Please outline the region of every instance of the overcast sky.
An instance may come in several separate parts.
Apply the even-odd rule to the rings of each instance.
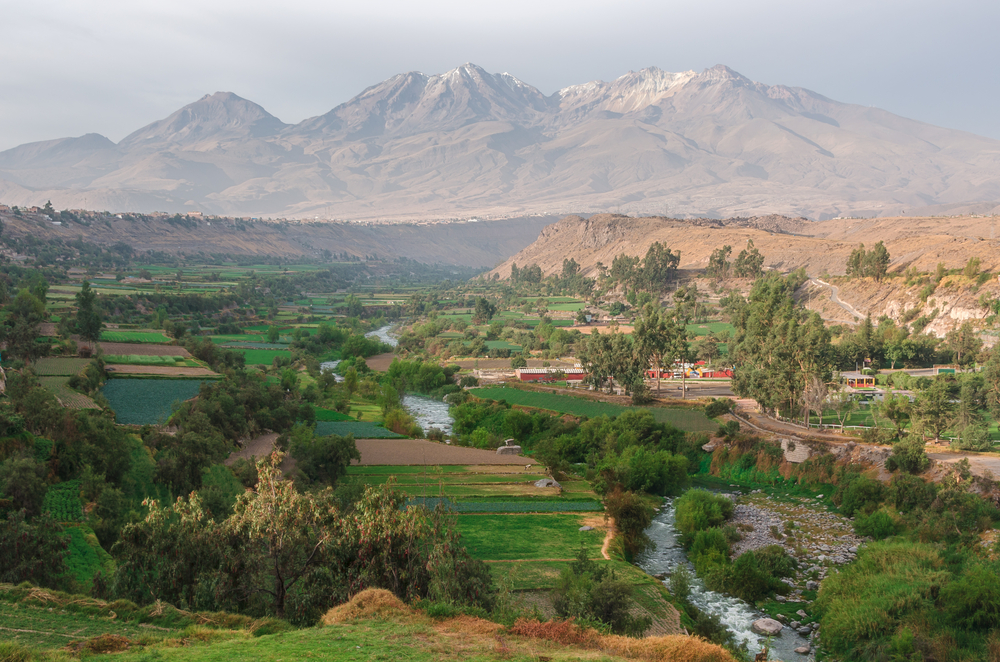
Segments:
[[[996,0],[842,0],[834,3],[811,0],[684,0],[507,0],[503,2],[427,0],[333,0],[266,2],[251,0],[0,0],[3,29],[0,51],[0,150],[31,141],[98,132],[115,141],[212,91],[230,91],[258,103],[287,123],[324,113],[386,77],[411,69],[437,74],[471,61],[492,72],[507,71],[549,95],[561,87],[597,79],[610,80],[628,71],[652,65],[670,71],[699,70],[722,63],[759,82],[804,87],[840,101],[877,106],[907,117],[1000,139],[1000,41],[996,36],[1000,7]]]

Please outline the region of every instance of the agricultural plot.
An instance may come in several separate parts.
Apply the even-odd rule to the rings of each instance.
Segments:
[[[271,365],[276,357],[291,358],[290,351],[284,350],[246,349],[248,350],[236,350],[242,352],[245,358],[247,365]]]
[[[104,354],[121,356],[126,355],[165,356],[181,356],[185,358],[191,358],[190,354],[184,347],[164,345],[132,343],[123,343],[101,342],[100,345]]]
[[[708,322],[703,324],[688,324],[686,328],[691,337],[695,338],[707,336],[710,333],[717,335],[722,332],[734,333],[735,328],[732,324],[724,322]]]
[[[35,371],[40,376],[69,376],[77,374],[85,368],[90,361],[89,359],[56,357],[54,358],[43,358],[38,360],[35,364]]]
[[[458,517],[458,529],[467,548],[473,557],[483,560],[505,561],[514,560],[551,560],[570,561],[576,557],[582,544],[586,549],[590,558],[599,558],[605,533],[597,530],[583,531],[578,530],[584,525],[584,516],[572,514],[466,514]]]
[[[347,414],[321,408],[315,408],[314,411],[316,417],[316,421],[321,422],[356,422],[354,418]]]
[[[440,505],[457,513],[504,513],[591,512],[603,510],[599,501],[563,501],[539,499],[535,500],[509,501],[494,500],[490,501],[473,500],[467,501],[454,499],[446,497],[415,497],[408,500],[407,505],[422,505],[430,509],[434,509]]]
[[[109,379],[101,391],[116,414],[117,423],[134,425],[155,424],[165,422],[172,412],[172,403],[186,401],[198,394],[202,380],[166,379]]]
[[[101,409],[98,405],[87,396],[71,389],[68,384],[68,377],[62,376],[46,376],[39,378],[39,382],[43,388],[53,393],[63,407],[78,409]]]
[[[401,439],[358,439],[357,444],[361,457],[360,465],[423,465],[422,467],[440,465],[518,465],[522,467],[539,464],[532,459],[520,456],[500,455],[494,452],[471,448],[454,446],[425,440]],[[384,471],[384,466],[379,468]]]
[[[160,355],[143,355],[134,354],[130,355],[114,355],[104,356],[105,363],[110,364],[136,365],[155,366],[174,366],[180,363],[184,363],[186,359],[182,356]]]
[[[101,342],[130,343],[138,343],[167,344],[172,342],[172,339],[158,331],[102,331],[101,338]]]
[[[321,436],[332,435],[345,436],[351,434],[357,439],[396,439],[404,437],[375,423],[366,421],[323,421],[317,423],[315,433]]]
[[[492,387],[471,390],[473,394],[480,398],[506,401],[511,404],[547,410],[560,413],[591,418],[602,415],[617,416],[626,411],[634,411],[636,408],[604,402],[545,392],[529,391],[510,388],[500,388]],[[650,407],[649,410],[657,422],[670,424],[684,431],[716,431],[718,424],[705,416],[701,410],[659,407]]]
[[[57,522],[78,522],[83,520],[83,512],[80,497],[80,479],[58,483],[49,487],[44,497],[42,511],[50,514]]]

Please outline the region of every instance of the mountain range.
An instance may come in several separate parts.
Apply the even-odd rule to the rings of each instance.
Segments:
[[[566,87],[548,96],[508,73],[492,74],[470,63],[442,74],[404,73],[373,86],[321,116],[288,125],[254,103],[226,91],[208,95],[116,142],[97,134],[25,144],[0,153],[0,203],[37,206],[50,198],[56,207],[134,211],[191,211],[238,216],[375,220],[490,217],[605,211],[690,217],[748,216],[775,213],[818,220],[840,216],[887,216],[923,210],[991,212],[1000,201],[1000,141],[906,119],[883,110],[838,102],[806,89],[757,83],[722,65],[700,72],[669,73],[652,67],[611,80]]]

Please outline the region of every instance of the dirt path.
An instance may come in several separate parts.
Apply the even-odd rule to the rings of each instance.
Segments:
[[[608,520],[608,529],[602,545],[601,552],[604,559],[611,560],[609,552],[609,547],[614,535],[614,525],[615,523],[613,518],[609,517]]]
[[[815,278],[811,278],[810,281],[811,282],[822,287],[830,288],[831,292],[831,301],[856,318],[861,320],[865,319],[865,316],[858,312],[854,307],[847,303],[842,301],[838,297],[839,289],[835,286]]]
[[[225,465],[231,465],[241,458],[249,460],[253,457],[260,459],[269,455],[274,449],[276,440],[279,435],[276,433],[268,433],[257,437],[249,442],[241,449],[232,453],[224,462]]]
[[[756,429],[779,435],[792,436],[804,439],[815,439],[829,442],[844,443],[858,440],[853,437],[835,432],[809,429],[769,418],[753,411],[741,410],[738,415],[750,423]]]
[[[927,452],[928,457],[942,463],[950,464],[954,464],[966,458],[970,463],[972,472],[977,475],[982,475],[987,471],[991,472],[995,477],[1000,475],[1000,458],[990,455],[974,453],[950,452]]]

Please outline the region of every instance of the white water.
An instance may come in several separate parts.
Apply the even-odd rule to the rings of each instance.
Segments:
[[[398,345],[397,339],[389,334],[389,331],[392,327],[392,325],[387,325],[369,332],[364,335],[367,337],[376,337],[383,342],[393,347]]]
[[[654,550],[644,553],[635,563],[649,574],[671,573],[681,565],[687,566],[691,574],[691,601],[699,610],[717,615],[725,627],[734,634],[738,643],[746,643],[752,656],[761,650],[767,639],[751,631],[752,622],[767,615],[757,611],[750,605],[737,598],[720,594],[706,588],[702,580],[696,576],[687,558],[674,525],[674,507],[672,501],[667,501],[645,533],[657,544]],[[795,653],[793,649],[809,644],[807,639],[800,636],[786,625],[779,636],[771,639],[769,660],[814,660],[812,655],[805,656]]]
[[[334,373],[335,380],[338,382],[342,382],[344,379],[344,377],[336,373],[335,371],[341,360],[335,360],[333,361],[328,361],[320,363],[320,372],[326,371],[328,370]]]
[[[440,429],[447,435],[451,434],[454,420],[449,413],[449,407],[447,403],[424,396],[407,394],[403,396],[402,402],[405,409],[414,417],[425,433],[432,427]]]

